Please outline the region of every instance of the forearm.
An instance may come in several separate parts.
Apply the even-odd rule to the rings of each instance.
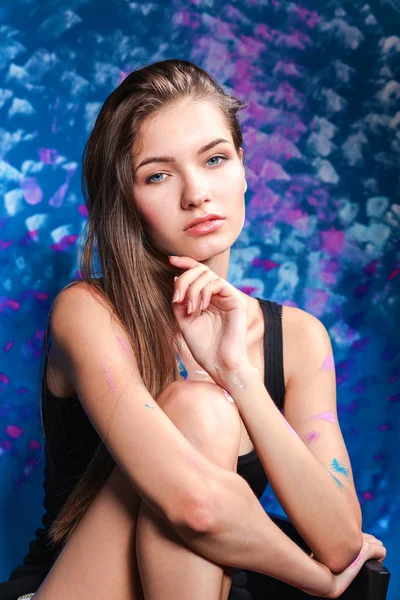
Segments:
[[[278,499],[294,526],[312,550],[317,558],[335,572],[340,572],[352,561],[357,554],[361,545],[361,532],[357,528],[353,508],[354,499],[346,487],[338,487],[336,481],[291,428],[270,397],[258,372],[242,370],[239,374],[226,380],[226,388],[238,404],[241,415],[262,463],[270,483]],[[239,386],[238,376],[242,382]]]
[[[246,569],[274,577],[314,595],[327,595],[332,591],[333,575],[326,566],[311,558],[275,525],[265,511],[245,480],[234,472],[217,468],[216,475],[211,477],[210,488],[214,504],[210,509],[215,518],[205,532],[198,532],[182,527],[176,528],[177,532],[187,544],[200,554],[216,563],[227,566]]]

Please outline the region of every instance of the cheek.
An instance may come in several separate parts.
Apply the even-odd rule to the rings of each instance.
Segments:
[[[158,203],[154,201],[154,198],[150,199],[136,195],[135,198],[136,205],[142,219],[144,223],[145,228],[150,228],[150,230],[157,230],[161,229],[166,225],[163,222],[163,216],[162,203]]]
[[[156,211],[152,210],[145,213],[143,213],[143,217],[145,224],[146,228],[154,235],[158,237],[160,233],[165,232],[167,224],[165,217],[164,219],[162,211]]]
[[[240,203],[243,199],[243,196],[245,192],[245,180],[242,167],[238,167],[237,165],[233,165],[230,169],[226,169],[224,173],[224,177],[222,177],[219,186],[224,198],[229,197],[233,200],[238,200]]]

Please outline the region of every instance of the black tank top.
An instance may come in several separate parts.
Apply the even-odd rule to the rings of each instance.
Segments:
[[[9,600],[20,595],[37,591],[58,556],[59,548],[50,548],[46,535],[53,521],[86,468],[100,442],[100,438],[87,416],[77,396],[57,397],[51,394],[47,387],[44,376],[44,381],[41,407],[42,417],[42,424],[46,439],[45,467],[43,488],[45,492],[44,503],[43,527],[36,530],[36,538],[29,543],[29,552],[25,557],[22,564],[13,570],[8,581],[0,584],[0,600]],[[285,390],[283,369],[282,316],[282,306],[270,301],[258,298],[263,312],[265,325],[264,334],[264,380],[266,388],[278,408],[282,409]],[[247,481],[258,499],[263,494],[268,482],[265,472],[254,448],[251,452],[238,457],[237,473]]]

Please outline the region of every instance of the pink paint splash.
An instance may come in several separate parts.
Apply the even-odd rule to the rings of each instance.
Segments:
[[[104,371],[105,369],[106,374],[106,378],[109,385],[112,390],[115,391],[115,386],[113,382],[111,374],[106,363],[106,361],[105,360],[102,364]]]
[[[323,413],[309,418],[309,419],[306,420],[318,419],[321,419],[334,423],[336,422],[336,419],[332,411],[327,411]]]
[[[356,559],[352,562],[350,566],[355,566],[360,562],[361,558],[362,558],[361,553],[360,553]]]
[[[118,336],[116,336],[116,338],[120,345],[124,353],[128,355],[129,358],[132,358],[132,351],[128,344],[127,343],[122,337]]]
[[[227,391],[227,390],[224,389],[224,394],[228,401],[234,404],[235,404],[235,402],[232,397]]]
[[[332,371],[335,367],[333,354],[331,354],[327,356],[322,366],[322,369],[325,371]]]
[[[285,422],[287,426],[291,432],[296,438],[300,439],[299,435],[296,432],[291,426],[287,420],[283,417]]]
[[[312,430],[306,435],[305,439],[305,443],[308,444],[313,443],[311,442],[317,441],[320,437],[320,436],[319,432]]]
[[[200,466],[197,459],[193,457],[189,456],[188,455],[188,460],[195,466],[198,468],[200,468]]]

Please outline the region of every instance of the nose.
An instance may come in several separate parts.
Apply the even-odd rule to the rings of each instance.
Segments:
[[[193,177],[191,179],[187,179],[182,194],[182,207],[187,208],[193,206],[197,206],[201,205],[204,201],[209,201],[209,192],[207,188],[204,183]]]

